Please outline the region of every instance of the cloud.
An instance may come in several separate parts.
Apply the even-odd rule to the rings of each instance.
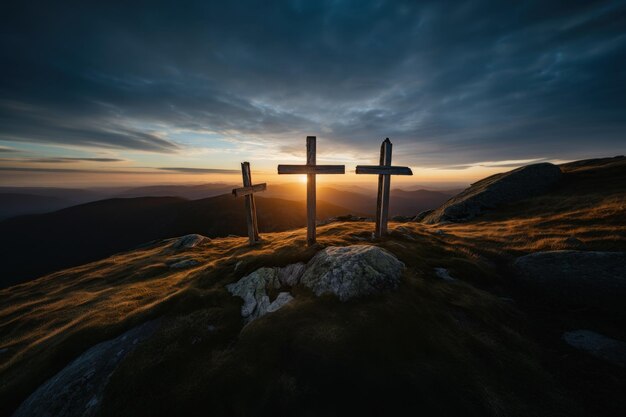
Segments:
[[[0,147],[0,153],[12,153],[17,151],[14,149],[4,147]]]
[[[137,170],[108,170],[57,168],[26,167],[22,166],[0,166],[0,171],[13,172],[29,172],[54,173],[99,174],[123,174],[127,175],[148,174],[164,174],[164,171],[176,173],[195,174],[239,174],[240,170],[217,169],[203,168],[169,167],[160,167],[156,168],[142,167],[130,167]]]
[[[319,152],[370,155],[385,136],[394,141],[397,164],[417,166],[470,165],[473,161],[544,158],[571,158],[624,151],[626,92],[621,63],[626,61],[625,4],[607,1],[527,2],[517,5],[496,2],[330,1],[293,1],[192,2],[182,7],[162,2],[148,4],[107,2],[87,7],[64,7],[56,3],[33,7],[19,3],[3,14],[2,61],[0,72],[0,140],[170,153],[175,153],[187,144],[169,137],[175,129],[216,134],[242,140],[263,139],[281,151],[299,153],[307,133],[334,140],[335,148]]]
[[[124,159],[112,158],[79,157],[52,157],[48,158],[0,158],[1,161],[17,162],[26,163],[62,163],[85,162],[121,162],[125,161]]]
[[[159,170],[167,171],[171,171],[175,172],[193,174],[236,174],[241,172],[238,170],[220,169],[204,168],[198,168],[176,167],[160,167]]]
[[[133,174],[148,173],[150,172],[132,171],[120,171],[96,170],[82,169],[48,168],[22,167],[16,166],[0,166],[0,171],[15,172],[30,172],[53,173],[98,173]]]

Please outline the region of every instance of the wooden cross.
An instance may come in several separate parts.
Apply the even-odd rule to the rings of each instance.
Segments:
[[[309,246],[315,244],[316,238],[316,174],[345,174],[345,165],[316,165],[316,136],[307,136],[306,140],[307,150],[307,161],[306,165],[278,165],[278,174],[307,174],[307,242]]]
[[[254,197],[254,193],[266,190],[266,183],[252,185],[249,161],[241,163],[243,182],[243,187],[231,190],[234,196],[245,196],[246,217],[250,247],[253,246],[261,240],[259,236],[256,211],[256,207]]]
[[[375,236],[380,237],[387,234],[387,226],[389,206],[390,184],[390,179],[391,175],[414,175],[409,167],[391,166],[392,152],[392,144],[387,137],[381,146],[380,157],[380,166],[356,166],[356,174],[378,174],[378,189]]]

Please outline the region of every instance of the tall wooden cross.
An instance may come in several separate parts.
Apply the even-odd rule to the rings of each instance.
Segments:
[[[309,246],[315,244],[316,238],[316,174],[345,174],[345,165],[316,165],[316,136],[307,136],[306,140],[307,152],[307,161],[306,165],[278,165],[278,174],[307,174],[307,242]]]
[[[380,165],[376,166],[356,166],[356,174],[378,174],[378,189],[375,236],[380,237],[387,234],[387,227],[389,207],[390,185],[390,181],[391,175],[414,175],[409,167],[391,166],[392,152],[392,144],[387,137],[381,145],[380,158]]]
[[[266,190],[266,183],[252,185],[250,166],[249,162],[243,162],[241,164],[243,180],[243,187],[231,190],[234,196],[245,196],[246,216],[249,240],[250,246],[254,245],[260,241],[257,222],[256,207],[254,197],[254,193]]]

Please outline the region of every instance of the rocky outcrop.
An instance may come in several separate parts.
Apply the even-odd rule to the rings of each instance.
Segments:
[[[546,192],[563,176],[559,167],[549,163],[540,163],[522,167],[509,172],[492,176],[479,181],[449,200],[439,208],[429,213],[421,214],[416,217],[422,217],[422,222],[430,224],[442,222],[460,222],[469,220],[489,210],[505,204],[508,204]]]
[[[518,285],[535,294],[556,303],[568,305],[581,305],[624,314],[624,300],[626,300],[626,253],[620,252],[607,252],[566,250],[560,251],[539,252],[518,258],[513,264],[516,271],[515,279]]]
[[[320,295],[330,293],[336,295],[340,300],[345,301],[352,298],[377,293],[386,290],[396,288],[399,283],[404,264],[389,252],[379,247],[366,245],[354,245],[345,247],[329,247],[317,253],[307,265],[300,282],[314,291],[316,295]]]
[[[271,302],[268,291],[273,289],[278,290],[282,287],[281,276],[285,282],[290,281],[297,281],[297,278],[293,279],[288,272],[283,271],[281,272],[281,268],[274,267],[270,268],[265,267],[259,269],[244,277],[235,283],[227,285],[227,289],[230,293],[243,299],[243,305],[241,309],[241,314],[247,324],[248,323],[268,313],[276,311],[281,307],[290,302],[293,297],[287,292],[281,292],[275,300]],[[298,268],[290,266],[293,271],[297,272]]]
[[[60,417],[73,417],[78,416],[87,417],[97,415],[103,393],[111,375],[123,359],[142,342],[151,336],[158,327],[158,321],[151,321],[132,329],[116,338],[96,345],[85,352],[53,377],[44,383],[27,398],[14,413],[13,417],[49,416]]]
[[[280,292],[275,300],[270,302],[269,292],[299,285],[303,285],[311,289],[316,295],[333,294],[343,301],[356,297],[373,294],[396,288],[405,265],[389,252],[379,247],[366,245],[354,245],[345,247],[328,247],[317,253],[307,264],[299,263],[288,265],[284,267],[261,268],[242,278],[235,283],[227,285],[227,289],[230,293],[243,299],[242,316],[247,323],[266,314],[277,310],[292,300],[292,295],[287,291]]]
[[[179,237],[173,240],[170,248],[178,250],[192,248],[203,243],[211,242],[211,239],[205,236],[198,234],[189,234],[184,236]]]
[[[621,341],[616,340],[595,332],[588,330],[576,330],[563,333],[563,340],[569,345],[575,348],[586,352],[596,357],[623,367],[626,366],[626,343]]]

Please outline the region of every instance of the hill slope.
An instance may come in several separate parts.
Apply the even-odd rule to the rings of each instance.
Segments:
[[[626,410],[626,370],[566,347],[561,337],[564,330],[595,328],[617,339],[626,340],[626,318],[587,309],[562,310],[550,304],[538,305],[510,284],[510,262],[517,256],[540,250],[566,248],[573,233],[584,243],[586,250],[626,251],[626,164],[620,161],[562,166],[566,179],[553,194],[533,198],[463,224],[431,225],[390,222],[390,237],[371,241],[372,222],[334,222],[318,228],[319,246],[306,248],[304,229],[265,234],[263,244],[249,249],[244,238],[219,238],[188,249],[175,249],[170,241],[161,241],[80,267],[73,268],[0,291],[0,415],[8,415],[39,386],[92,346],[152,320],[159,325],[155,333],[122,360],[110,377],[98,406],[101,416],[219,415],[374,415],[395,414],[490,416],[619,416]],[[397,290],[343,302],[332,296],[318,297],[305,288],[290,288],[295,300],[281,309],[244,326],[239,298],[231,296],[224,287],[262,267],[276,267],[310,259],[324,246],[377,245],[391,252],[407,266]],[[171,268],[172,263],[184,259],[197,261],[186,269]]]
[[[0,253],[1,287],[60,269],[99,259],[153,240],[197,232],[210,237],[225,236],[230,234],[247,235],[243,200],[228,194],[216,197],[192,201],[170,197],[151,197],[104,200],[72,207],[51,213],[13,218],[0,222],[0,233],[7,243]],[[261,232],[288,230],[306,224],[304,203],[277,199],[256,198]],[[323,202],[318,202],[318,217],[322,219],[349,213],[349,210]]]

